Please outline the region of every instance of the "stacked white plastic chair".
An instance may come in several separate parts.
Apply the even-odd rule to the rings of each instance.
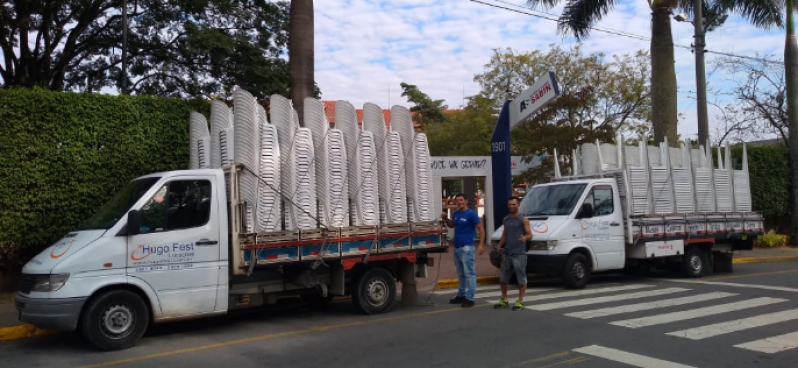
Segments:
[[[348,197],[345,143],[343,133],[337,129],[330,129],[324,108],[319,100],[312,98],[306,98],[304,103],[305,113],[305,126],[311,131],[314,144],[315,160],[315,173],[318,199],[320,206],[319,216],[322,225],[335,227],[348,226]]]
[[[278,140],[277,128],[268,122],[266,111],[262,106],[258,105],[258,117],[260,132],[258,199],[258,212],[257,227],[258,231],[274,231],[280,229],[280,211],[279,204],[281,203],[280,192],[281,175],[280,164],[280,150]]]
[[[427,138],[424,133],[417,133],[414,138],[413,147],[413,151],[415,162],[415,166],[417,174],[415,186],[417,191],[415,194],[416,198],[415,211],[417,221],[432,221],[437,217],[433,212],[433,207],[429,204],[433,203],[433,183],[429,148]]]
[[[659,157],[658,163],[650,163],[650,175],[652,195],[654,202],[654,213],[663,214],[667,214],[674,213],[673,182],[672,182],[670,152],[666,138],[664,142],[659,145],[659,154],[654,157]],[[648,157],[652,158],[653,155]]]
[[[375,225],[377,221],[375,213],[374,218],[369,218],[364,221],[363,197],[372,198],[376,198],[376,194],[369,191],[376,190],[376,186],[368,185],[364,188],[363,183],[364,172],[361,170],[362,166],[360,151],[360,143],[361,132],[358,126],[356,111],[353,105],[346,101],[336,101],[335,120],[336,128],[340,130],[344,138],[346,153],[346,160],[348,164],[347,179],[348,196],[351,200],[349,208],[349,213],[352,220],[352,225]],[[371,140],[371,150],[373,150],[373,140]]]
[[[210,168],[211,148],[209,131],[206,118],[201,114],[194,112],[190,113],[190,156],[189,169],[199,169]]]
[[[245,222],[247,231],[253,232],[255,228],[258,198],[258,179],[256,175],[259,171],[259,163],[258,150],[260,146],[257,107],[257,103],[254,97],[247,91],[240,89],[234,92],[234,161],[247,169],[241,173],[240,180],[241,196],[245,205],[247,218]]]
[[[742,170],[733,170],[734,176],[733,175],[734,196],[735,210],[739,212],[746,212],[752,210],[752,205],[750,193],[750,184],[747,157],[747,152],[746,145],[743,143],[742,160]]]
[[[408,216],[413,221],[429,221],[433,219],[430,207],[422,204],[429,204],[432,198],[431,179],[431,172],[428,145],[424,133],[416,134],[414,130],[411,113],[405,106],[394,106],[391,110],[391,130],[400,133],[404,153],[406,195],[408,199]]]
[[[711,160],[711,152],[709,148],[703,149],[703,146],[698,153],[698,165],[693,168],[695,187],[696,207],[699,212],[715,212],[715,190],[713,180],[713,164]]]
[[[230,164],[232,160],[232,155],[230,151],[231,141],[227,137],[228,131],[232,126],[232,110],[223,102],[215,99],[211,104],[211,121],[210,125],[211,147],[211,168],[221,168],[223,165]]]
[[[734,210],[732,180],[731,171],[729,167],[731,162],[730,159],[728,146],[727,145],[725,159],[722,155],[720,146],[717,150],[718,156],[718,168],[714,170],[713,174],[716,193],[716,203],[718,212],[730,212]]]
[[[671,168],[675,195],[675,204],[677,213],[689,213],[695,211],[694,200],[695,196],[694,192],[694,188],[691,159],[691,149],[685,148],[685,143],[683,142],[681,148],[677,153],[680,157],[677,158],[681,165],[675,165]],[[675,159],[671,162],[677,162]]]

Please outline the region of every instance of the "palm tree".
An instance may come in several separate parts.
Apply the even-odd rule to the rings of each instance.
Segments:
[[[299,124],[304,127],[304,98],[314,96],[314,25],[313,0],[291,0],[289,34],[289,55],[290,89],[292,102],[299,116]]]
[[[794,245],[798,236],[798,133],[798,93],[798,59],[798,46],[796,39],[794,25],[794,15],[796,0],[785,0],[786,7],[785,11],[786,17],[786,34],[784,55],[787,108],[787,114],[789,126],[789,153],[791,169],[791,184],[790,196],[792,211],[790,226],[790,242]]]
[[[651,70],[652,126],[655,142],[662,142],[666,136],[671,144],[677,144],[677,96],[673,39],[671,29],[671,10],[677,8],[688,15],[692,14],[694,0],[647,0],[652,12],[650,53],[652,66]],[[566,6],[560,17],[558,27],[561,33],[571,33],[580,41],[587,38],[592,27],[612,9],[621,0],[528,0],[527,3],[533,6],[541,5],[546,8],[551,8],[564,1]],[[709,23],[707,29],[711,29],[726,18],[722,16],[711,17],[715,14],[721,15],[731,12],[739,13],[757,26],[767,27],[780,24],[780,5],[774,0],[704,0],[704,13],[707,18],[714,18],[716,23]]]

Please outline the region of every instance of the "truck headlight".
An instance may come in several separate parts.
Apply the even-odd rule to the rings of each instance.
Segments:
[[[69,277],[69,274],[52,274],[48,275],[36,275],[33,286],[32,291],[41,292],[49,292],[58,291],[65,284]]]
[[[528,250],[553,250],[557,245],[557,240],[549,240],[547,241],[529,241],[530,245]]]

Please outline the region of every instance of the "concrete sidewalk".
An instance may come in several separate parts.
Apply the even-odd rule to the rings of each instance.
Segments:
[[[452,288],[458,286],[457,275],[453,259],[453,250],[449,249],[448,253],[434,254],[430,255],[434,260],[434,267],[428,268],[428,277],[424,279],[418,279],[418,289],[423,290]],[[16,309],[13,302],[0,303],[0,341],[4,341],[30,337],[49,333],[21,323],[18,318]],[[757,248],[751,251],[735,251],[734,264],[766,262],[798,261],[798,247],[783,247],[781,248],[769,249]],[[489,246],[487,246],[484,254],[476,258],[476,268],[478,279],[478,284],[493,284],[498,282],[499,271],[489,263]]]

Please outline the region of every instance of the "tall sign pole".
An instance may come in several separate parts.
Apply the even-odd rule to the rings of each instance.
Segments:
[[[494,230],[502,225],[502,220],[508,213],[506,203],[512,192],[512,181],[510,153],[510,131],[522,121],[561,94],[554,73],[550,71],[542,78],[536,81],[533,85],[523,92],[514,100],[508,100],[504,104],[493,132],[491,146],[493,185],[493,201]]]

